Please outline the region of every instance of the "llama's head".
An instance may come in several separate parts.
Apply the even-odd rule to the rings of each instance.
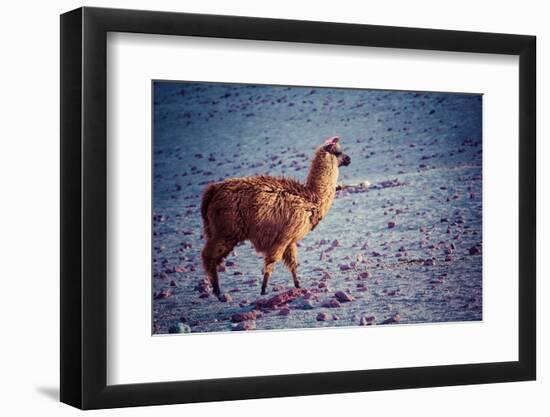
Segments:
[[[322,147],[322,148],[330,157],[334,158],[338,166],[348,166],[351,162],[351,158],[346,154],[342,152],[341,146],[339,142],[339,138],[337,135],[326,140]]]

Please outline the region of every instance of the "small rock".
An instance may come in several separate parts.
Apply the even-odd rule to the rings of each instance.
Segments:
[[[232,301],[232,297],[228,294],[224,293],[218,297],[219,301],[224,302],[230,302]]]
[[[168,330],[170,334],[185,333],[191,333],[191,328],[189,325],[182,323],[176,323],[178,324],[171,325]]]
[[[164,289],[154,295],[154,299],[163,299],[171,297],[173,294],[171,289]]]
[[[334,299],[327,299],[322,305],[323,307],[328,308],[337,308],[341,306],[340,302],[338,300]]]
[[[398,322],[402,319],[401,318],[399,314],[400,313],[396,313],[396,314],[389,318],[383,321],[382,324],[393,324]]]
[[[363,315],[360,319],[359,325],[364,326],[369,326],[374,324],[375,322],[375,316],[365,316]]]
[[[388,223],[388,228],[390,228],[390,229],[395,227],[396,225],[396,223],[392,221],[391,221],[389,222]]]
[[[281,316],[288,316],[290,313],[290,309],[286,307],[281,309],[280,309],[278,314]]]
[[[370,277],[370,273],[366,271],[359,273],[358,278],[359,279],[366,279]]]
[[[316,317],[316,320],[319,321],[326,321],[330,318],[329,317],[327,313],[318,313]]]
[[[243,331],[252,330],[256,329],[256,322],[254,321],[244,321],[238,323],[232,327],[233,332],[234,331]]]
[[[334,296],[340,302],[350,302],[354,300],[354,298],[349,294],[343,291],[337,291]]]
[[[472,255],[477,255],[481,253],[481,251],[480,247],[476,246],[474,246],[469,249],[469,254]]]
[[[210,286],[210,285],[209,281],[205,280],[201,280],[198,284],[194,289],[202,293],[204,293],[209,292]]]
[[[257,316],[257,312],[255,310],[251,310],[253,311],[242,313],[236,313],[231,316],[231,320],[233,323],[237,323],[245,321],[251,321],[255,320]]]
[[[309,300],[305,300],[300,306],[299,304],[299,308],[305,310],[309,310],[314,309],[314,305]]]
[[[308,292],[304,294],[303,297],[305,300],[309,300],[313,298],[314,296],[314,294],[310,292]]]
[[[303,296],[309,292],[307,289],[300,289],[294,288],[274,296],[268,299],[261,299],[256,301],[256,307],[262,309],[272,309],[281,306],[290,302],[301,296]]]

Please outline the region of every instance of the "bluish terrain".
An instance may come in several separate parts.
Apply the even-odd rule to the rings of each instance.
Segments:
[[[153,333],[196,332],[444,322],[482,320],[482,99],[481,95],[389,91],[172,82],[154,82],[153,277]],[[199,255],[204,243],[199,209],[203,187],[210,182],[226,178],[259,174],[282,175],[304,180],[315,148],[331,135],[340,135],[343,150],[353,159],[350,166],[341,168],[338,184],[342,186],[327,217],[299,244],[298,255],[302,293],[286,292],[293,287],[290,274],[281,262],[270,279],[269,294],[260,297],[262,258],[246,243],[236,248],[220,268],[220,284],[226,298],[224,303],[209,293]],[[280,298],[266,306],[278,294]]]

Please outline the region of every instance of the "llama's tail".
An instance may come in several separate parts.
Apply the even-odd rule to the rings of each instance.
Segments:
[[[205,189],[203,193],[201,204],[201,214],[203,222],[204,232],[206,237],[210,238],[212,234],[210,227],[207,212],[208,214],[208,208],[218,189],[218,185],[214,183],[215,184],[209,184]]]

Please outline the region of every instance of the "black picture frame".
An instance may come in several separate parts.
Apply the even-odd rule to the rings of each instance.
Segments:
[[[82,409],[89,409],[290,396],[532,380],[536,378],[536,115],[536,38],[531,36],[303,21],[83,7],[61,15],[61,351],[61,401]],[[108,32],[122,32],[363,46],[515,55],[519,56],[519,311],[519,361],[505,362],[266,376],[119,385],[107,386],[107,304],[107,182],[106,41]]]

